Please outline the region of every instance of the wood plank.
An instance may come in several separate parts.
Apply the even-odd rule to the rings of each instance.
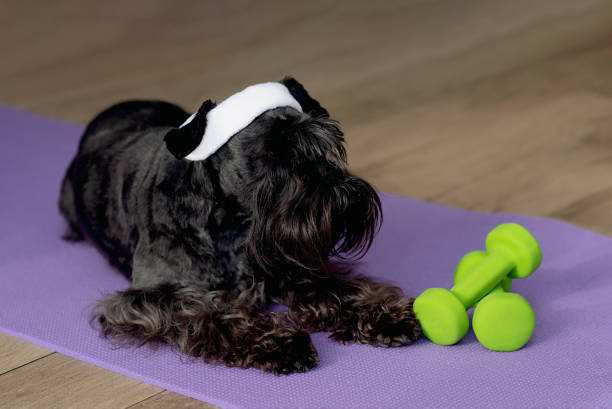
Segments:
[[[178,8],[159,0],[121,5],[120,17],[112,12],[113,6],[91,5],[84,14],[76,1],[63,1],[63,7],[44,7],[45,12],[33,13],[20,2],[15,2],[3,25],[6,35],[0,39],[0,46],[12,51],[0,70],[3,101],[52,116],[84,123],[97,111],[121,99],[139,97],[165,98],[195,109],[207,97],[219,99],[247,84],[279,78],[288,73],[296,75],[321,99],[325,101],[335,116],[347,124],[387,115],[390,108],[400,109],[417,97],[432,96],[449,89],[447,84],[458,77],[468,81],[473,77],[536,57],[542,49],[552,52],[571,47],[584,36],[557,41],[556,32],[565,27],[573,28],[572,19],[585,13],[606,16],[606,1],[545,0],[536,7],[528,0],[505,2],[474,0],[469,7],[457,2],[382,2],[374,8],[366,0],[328,3],[323,0],[295,3],[288,10],[285,2],[248,3],[238,7],[226,6],[212,7],[205,2],[191,1]],[[544,35],[553,23],[556,29],[547,36],[525,39],[517,50],[497,47],[505,39],[536,25]],[[446,61],[479,44],[487,44],[475,66],[467,63],[459,70],[447,68]],[[49,21],[60,21],[66,30],[48,30]],[[12,38],[28,38],[28,47],[15,47]],[[19,24],[26,16],[30,24]],[[598,24],[591,29],[596,32],[602,29]],[[174,19],[164,18],[170,13]]]
[[[211,404],[199,401],[173,392],[165,391],[160,393],[129,407],[129,409],[219,409],[218,407]]]
[[[473,210],[507,212],[552,216],[612,234],[612,220],[604,216],[612,203],[610,192],[612,185],[612,150],[601,146],[605,143],[595,135],[607,135],[611,126],[612,98],[591,93],[580,93],[513,108],[511,116],[507,115],[508,109],[491,108],[474,113],[465,112],[459,120],[432,122],[415,135],[410,148],[397,148],[386,161],[382,161],[358,173],[367,173],[371,181],[380,189]],[[554,140],[540,136],[554,134]]]
[[[56,353],[14,370],[0,376],[0,408],[12,409],[17,408],[54,408],[61,409],[89,407],[115,409],[132,405],[162,391],[162,389],[63,355]]]
[[[30,343],[4,333],[0,333],[0,375],[4,373],[53,353],[53,351],[47,349]]]

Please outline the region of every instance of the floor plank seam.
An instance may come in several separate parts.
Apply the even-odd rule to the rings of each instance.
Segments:
[[[123,408],[126,409],[132,408],[148,400],[165,392],[167,391],[165,389],[152,395],[146,398],[134,403],[129,405]]]
[[[8,370],[4,372],[0,373],[0,377],[14,371],[30,364],[38,361],[45,358],[57,353],[58,352],[54,351],[50,353],[35,359],[24,364],[18,366],[14,368]]]

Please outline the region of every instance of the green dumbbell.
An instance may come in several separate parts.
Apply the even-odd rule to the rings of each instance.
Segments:
[[[475,335],[481,344],[490,350],[501,351],[513,351],[519,349],[529,341],[535,327],[535,315],[530,305],[522,296],[509,292],[511,287],[512,279],[506,278],[476,304],[472,322]],[[454,276],[454,284],[458,283],[477,265],[486,257],[486,253],[482,251],[474,251],[465,255],[458,264]]]
[[[464,255],[457,265],[454,276],[454,284],[458,283],[475,267],[483,260],[487,253],[484,251],[473,251]],[[485,296],[496,293],[509,292],[512,284],[512,278],[506,277]],[[478,301],[477,303],[474,305],[478,305]]]
[[[529,276],[541,264],[541,250],[536,240],[528,231],[518,224],[509,223],[498,226],[487,235],[486,241],[487,255],[473,268],[467,273],[463,279],[449,290],[441,288],[431,288],[423,292],[414,302],[414,310],[423,330],[424,335],[437,344],[446,345],[452,345],[459,341],[466,333],[469,327],[469,320],[466,311],[491,291],[506,277],[515,278],[521,278]]]

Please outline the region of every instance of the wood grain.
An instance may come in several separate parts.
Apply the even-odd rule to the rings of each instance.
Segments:
[[[138,403],[132,406],[129,406],[129,409],[219,409],[218,407],[207,403],[195,400],[179,394],[167,391],[164,391]]]
[[[84,362],[73,359],[58,353],[48,356],[4,374],[0,376],[0,408],[5,409],[24,408],[52,408],[63,409],[89,407],[109,409],[128,406],[139,402],[161,391],[161,389],[122,375],[117,374]]]
[[[612,17],[612,2],[605,0],[516,0],[509,2],[491,0],[365,1],[256,2],[243,0],[223,2],[144,0],[125,2],[40,1],[0,0],[0,103],[83,124],[104,107],[127,98],[159,98],[176,102],[193,111],[206,98],[220,100],[249,84],[279,79],[288,73],[299,79],[345,127],[351,168],[383,190],[468,209],[520,213],[554,217],[612,236]],[[22,407],[91,407],[99,403],[105,407],[208,407],[203,403],[155,388],[150,389],[130,379],[55,354],[42,358],[48,351],[4,335],[0,338],[0,380],[1,404]]]
[[[47,349],[27,342],[22,340],[0,332],[0,375],[26,364],[51,354],[54,352]]]

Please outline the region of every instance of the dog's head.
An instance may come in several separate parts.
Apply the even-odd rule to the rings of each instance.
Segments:
[[[294,79],[286,78],[281,82],[296,102],[269,109],[260,114],[230,138],[222,147],[205,159],[219,170],[219,180],[225,195],[232,195],[251,212],[251,226],[246,244],[250,259],[264,270],[297,268],[315,270],[325,268],[330,256],[359,256],[364,254],[370,246],[381,219],[380,201],[374,189],[366,182],[348,171],[342,130],[337,122],[329,118],[328,112]],[[177,156],[189,157],[207,125],[203,120],[205,111],[216,107],[208,100],[187,124],[196,130],[189,146],[177,150],[176,141],[177,135],[166,137],[168,148]],[[184,135],[179,135],[184,143],[189,140]]]

